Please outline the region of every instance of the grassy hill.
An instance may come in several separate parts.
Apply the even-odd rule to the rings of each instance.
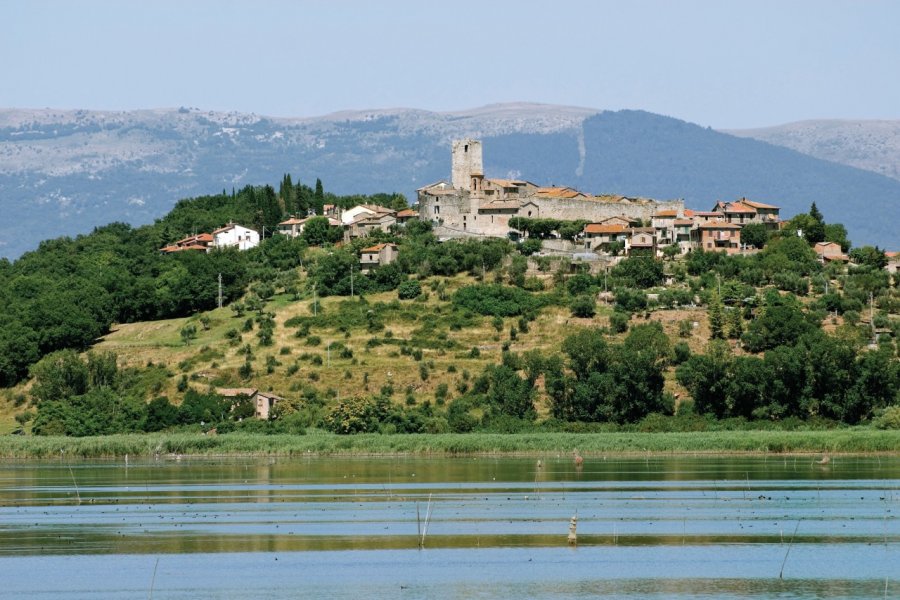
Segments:
[[[608,326],[613,306],[600,304],[594,318],[575,318],[566,306],[550,306],[541,310],[522,333],[519,318],[505,318],[499,330],[492,318],[472,315],[462,328],[453,325],[451,296],[458,288],[478,282],[469,274],[451,277],[431,277],[422,282],[427,294],[416,300],[399,301],[394,291],[368,295],[364,299],[341,297],[317,298],[314,317],[312,295],[308,292],[296,297],[287,293],[276,294],[264,305],[264,311],[274,314],[275,330],[271,346],[260,346],[255,325],[251,331],[240,331],[253,313],[238,316],[228,307],[201,312],[184,318],[117,324],[90,349],[94,352],[113,351],[118,357],[120,368],[162,367],[165,374],[153,378],[149,391],[152,396],[166,396],[177,402],[184,394],[185,384],[202,391],[217,387],[251,387],[272,392],[290,400],[298,400],[312,388],[331,402],[358,395],[372,395],[392,387],[392,401],[406,405],[443,405],[469,387],[488,365],[501,363],[504,348],[517,353],[535,349],[557,354],[565,337],[585,327]],[[701,352],[710,336],[704,308],[654,311],[648,319],[661,322],[671,339],[676,340],[679,321],[686,319],[699,323],[688,342],[692,351]],[[15,429],[14,414],[23,410],[12,401],[29,390],[31,381],[5,391],[8,402],[0,404],[0,434]],[[290,324],[297,317],[313,317],[318,324],[298,338],[298,327]],[[360,315],[376,312],[385,326],[374,331],[360,321]],[[674,382],[674,368],[667,373],[667,389],[682,396],[685,391]],[[184,342],[180,331],[190,324],[197,328],[196,338]],[[548,416],[547,398],[540,393],[537,404],[539,417]],[[252,375],[243,377],[240,370],[248,361],[244,350],[250,346]],[[442,282],[444,301],[430,289]],[[229,330],[239,330],[241,338],[238,342],[227,337]],[[442,400],[435,396],[444,385],[448,393]],[[633,322],[645,322],[644,316],[636,316]],[[551,276],[542,273],[549,288]],[[510,328],[516,328],[515,339],[511,339]]]

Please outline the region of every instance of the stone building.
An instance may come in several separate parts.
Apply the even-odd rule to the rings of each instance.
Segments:
[[[505,237],[515,232],[508,223],[514,217],[578,220],[599,223],[611,217],[623,217],[640,221],[650,221],[653,215],[664,209],[684,213],[683,200],[662,201],[613,195],[596,196],[567,187],[543,187],[525,180],[485,178],[482,160],[482,143],[472,138],[452,141],[451,160],[451,183],[442,181],[420,188],[417,192],[420,218],[431,222],[438,237],[459,237],[472,236]]]

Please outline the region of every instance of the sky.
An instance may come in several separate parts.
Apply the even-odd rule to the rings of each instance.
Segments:
[[[608,109],[641,109],[717,128],[750,128],[818,118],[900,119],[900,2],[889,0],[584,0],[474,0],[287,1],[269,0],[0,0],[0,107],[111,110],[188,107],[282,117],[313,117],[343,110],[407,107],[438,111],[462,110],[494,103],[524,101]]]

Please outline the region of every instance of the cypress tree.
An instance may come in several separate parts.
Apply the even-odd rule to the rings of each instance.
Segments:
[[[716,339],[724,339],[725,335],[725,319],[724,308],[720,297],[717,291],[713,291],[711,295],[708,311],[708,316],[711,332],[711,338]]]

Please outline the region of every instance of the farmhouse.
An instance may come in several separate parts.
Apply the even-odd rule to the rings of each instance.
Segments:
[[[367,273],[380,266],[390,264],[395,261],[398,255],[398,246],[393,243],[380,243],[375,245],[361,250],[360,264],[362,273]]]
[[[259,245],[260,239],[259,232],[234,223],[229,224],[212,232],[213,239],[213,246],[216,248],[234,247],[241,251],[250,249]]]

